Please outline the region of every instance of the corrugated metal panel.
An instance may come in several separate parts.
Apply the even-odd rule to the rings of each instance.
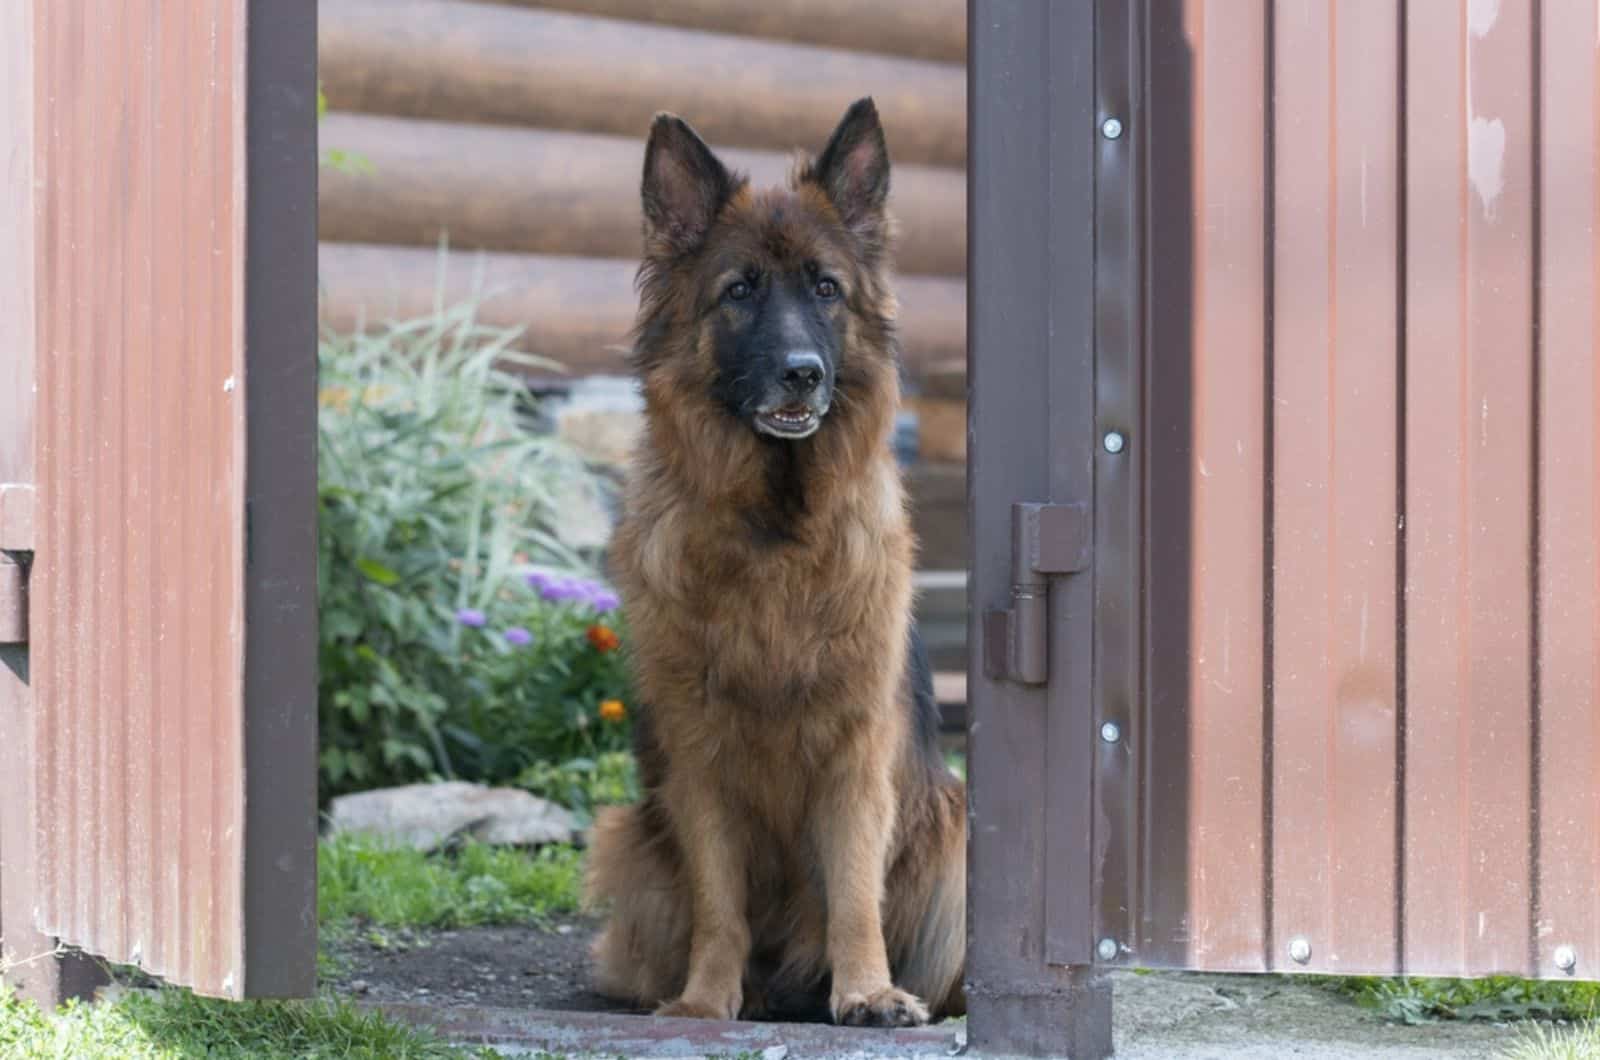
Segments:
[[[1357,0],[1150,0],[1146,84],[1150,129],[1128,149],[1143,152],[1148,182],[1146,401],[1146,707],[1143,720],[1142,908],[1136,960],[1228,970],[1558,974],[1556,946],[1574,947],[1579,976],[1600,975],[1600,650],[1600,371],[1596,371],[1600,118],[1595,5],[1577,0],[1454,5]]]
[[[1273,416],[1270,460],[1272,568],[1271,645],[1273,872],[1272,936],[1281,944],[1299,935],[1316,940],[1309,967],[1381,967],[1394,959],[1395,864],[1392,858],[1350,858],[1349,852],[1391,848],[1395,839],[1396,489],[1398,140],[1394,121],[1370,121],[1371,115],[1397,113],[1398,25],[1391,0],[1348,0],[1335,6],[1279,9],[1275,24],[1276,92],[1272,109],[1274,154],[1271,257],[1275,300],[1271,313]]]
[[[181,8],[136,0],[103,8],[74,3],[40,7],[37,56],[44,140],[41,151],[39,429],[40,515],[34,641],[45,881],[39,926],[69,942],[211,992],[235,996],[241,989],[242,664],[243,430],[241,275],[244,249],[241,212],[243,0],[214,0]]]
[[[31,28],[33,19],[31,2],[7,4],[0,14],[0,485],[33,483],[32,419],[33,341],[33,172],[32,167],[33,115]]]
[[[1594,976],[1600,963],[1600,786],[1594,777],[1600,758],[1600,528],[1600,235],[1600,75],[1596,61],[1600,10],[1583,0],[1546,0],[1539,28],[1542,162],[1537,171],[1539,260],[1537,304],[1540,350],[1537,399],[1538,581],[1536,585],[1539,629],[1535,662],[1540,706],[1538,745],[1537,913],[1534,958],[1541,974],[1555,974],[1553,946],[1574,946],[1584,976]]]

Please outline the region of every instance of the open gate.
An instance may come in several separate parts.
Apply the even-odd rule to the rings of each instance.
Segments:
[[[1600,123],[1596,7],[1585,0],[1454,4],[1381,0],[1176,0],[1024,5],[978,0],[972,22],[972,302],[974,608],[990,611],[972,663],[991,675],[973,683],[974,1041],[998,1046],[1096,1053],[1105,1006],[1086,968],[1141,966],[1216,970],[1600,977],[1600,324]],[[1039,1014],[1077,1012],[1088,1027],[1048,1040],[984,1013],[1015,1011],[1022,998]]]
[[[1058,3],[974,0],[971,10],[971,327],[973,562],[971,1036],[979,1048],[1093,1056],[1109,1050],[1107,966],[1593,977],[1600,962],[1600,442],[1597,11],[1587,0],[1451,5],[1381,0],[1159,0]],[[315,12],[313,3],[32,3],[0,12],[0,129],[5,144],[0,283],[0,919],[11,976],[45,997],[63,990],[60,965],[29,959],[59,940],[225,997],[308,993],[314,977]]]
[[[309,995],[315,984],[315,293],[315,3],[221,0],[185,4],[22,1],[0,12],[0,121],[5,168],[0,264],[0,699],[0,924],[9,979],[45,1001],[84,986],[48,955],[58,942],[225,997]]]

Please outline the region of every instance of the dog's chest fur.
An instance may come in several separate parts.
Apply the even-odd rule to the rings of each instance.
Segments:
[[[903,664],[910,582],[911,541],[898,474],[888,458],[862,469],[866,480],[853,483],[837,503],[796,516],[777,535],[756,531],[747,512],[732,506],[710,518],[690,500],[646,479],[634,492],[616,547],[617,573],[628,603],[640,690],[659,720],[664,743],[737,748],[741,759],[806,762],[825,755],[871,714],[887,710]]]

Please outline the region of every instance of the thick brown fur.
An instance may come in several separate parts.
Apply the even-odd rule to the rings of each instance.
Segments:
[[[651,165],[678,176],[669,159],[646,163],[646,249],[635,355],[646,400],[646,420],[610,561],[628,613],[633,667],[642,704],[637,739],[643,796],[639,804],[602,813],[592,835],[587,892],[609,918],[594,948],[601,991],[670,1014],[716,1018],[827,1015],[842,1023],[902,1025],[962,1012],[965,929],[965,791],[941,761],[925,716],[933,709],[924,660],[908,659],[914,542],[889,437],[899,401],[893,299],[887,269],[888,218],[829,183],[828,172],[852,174],[843,162],[801,164],[787,188],[753,192],[738,175],[713,176],[701,202],[686,191],[674,211],[652,208]],[[842,345],[832,409],[814,435],[791,442],[762,436],[711,397],[718,367],[712,350],[720,309],[710,292],[729,263],[779,269],[820,260],[840,278],[842,294],[828,312]],[[663,115],[651,139],[689,135],[688,127]]]

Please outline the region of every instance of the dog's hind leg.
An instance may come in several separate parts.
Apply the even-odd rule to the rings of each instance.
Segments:
[[[692,917],[688,892],[667,830],[657,825],[648,804],[605,809],[598,815],[593,829],[588,858],[586,899],[608,913],[606,925],[593,947],[596,989],[603,995],[651,1008],[682,993],[687,979]]]

